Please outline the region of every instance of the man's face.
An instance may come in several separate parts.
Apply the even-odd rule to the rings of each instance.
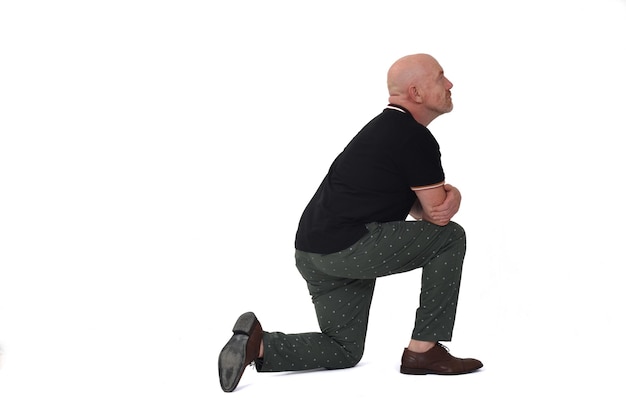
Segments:
[[[430,110],[435,113],[440,114],[448,113],[453,109],[453,105],[451,97],[451,89],[453,85],[444,75],[443,69],[434,61],[429,71],[428,76],[424,88],[423,104]]]

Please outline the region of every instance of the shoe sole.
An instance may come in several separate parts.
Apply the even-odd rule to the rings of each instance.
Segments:
[[[401,367],[399,371],[403,374],[414,375],[460,375],[465,374],[472,373],[476,371],[481,368],[465,371],[453,372],[447,373],[439,372],[427,369],[415,368]]]
[[[254,313],[248,312],[239,317],[233,328],[233,335],[220,353],[218,361],[218,371],[221,386],[224,392],[232,392],[237,386],[247,365],[246,358],[247,344],[250,336],[256,327],[260,325]]]

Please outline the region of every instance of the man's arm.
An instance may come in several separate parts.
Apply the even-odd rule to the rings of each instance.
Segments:
[[[461,201],[461,195],[458,189],[448,184],[435,187],[415,190],[417,200],[411,210],[410,215],[415,218],[425,220],[437,225],[442,226],[448,224],[451,219],[459,210]]]

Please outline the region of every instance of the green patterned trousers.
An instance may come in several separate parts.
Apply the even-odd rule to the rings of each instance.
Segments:
[[[264,359],[257,361],[257,370],[263,372],[314,369],[318,368],[337,369],[355,366],[363,355],[371,302],[377,278],[422,268],[422,282],[412,335],[412,339],[427,341],[451,341],[454,324],[466,243],[464,229],[453,221],[442,227],[423,221],[401,221],[386,223],[373,223],[367,225],[369,233],[351,247],[336,253],[324,255],[296,251],[296,266],[306,281],[316,312],[321,332],[315,333],[285,334],[280,332],[263,332]]]

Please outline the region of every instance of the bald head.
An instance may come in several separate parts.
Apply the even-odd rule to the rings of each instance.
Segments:
[[[390,68],[388,72],[387,83],[390,96],[402,96],[407,93],[408,89],[413,85],[423,83],[433,65],[438,66],[437,61],[431,56],[427,54],[416,54],[403,57],[396,61]]]
[[[433,57],[427,54],[413,54],[399,59],[390,67],[387,78],[390,103],[402,106],[409,111],[416,120],[425,126],[440,115],[451,111],[453,107],[451,96],[452,83],[444,76],[443,69]]]

